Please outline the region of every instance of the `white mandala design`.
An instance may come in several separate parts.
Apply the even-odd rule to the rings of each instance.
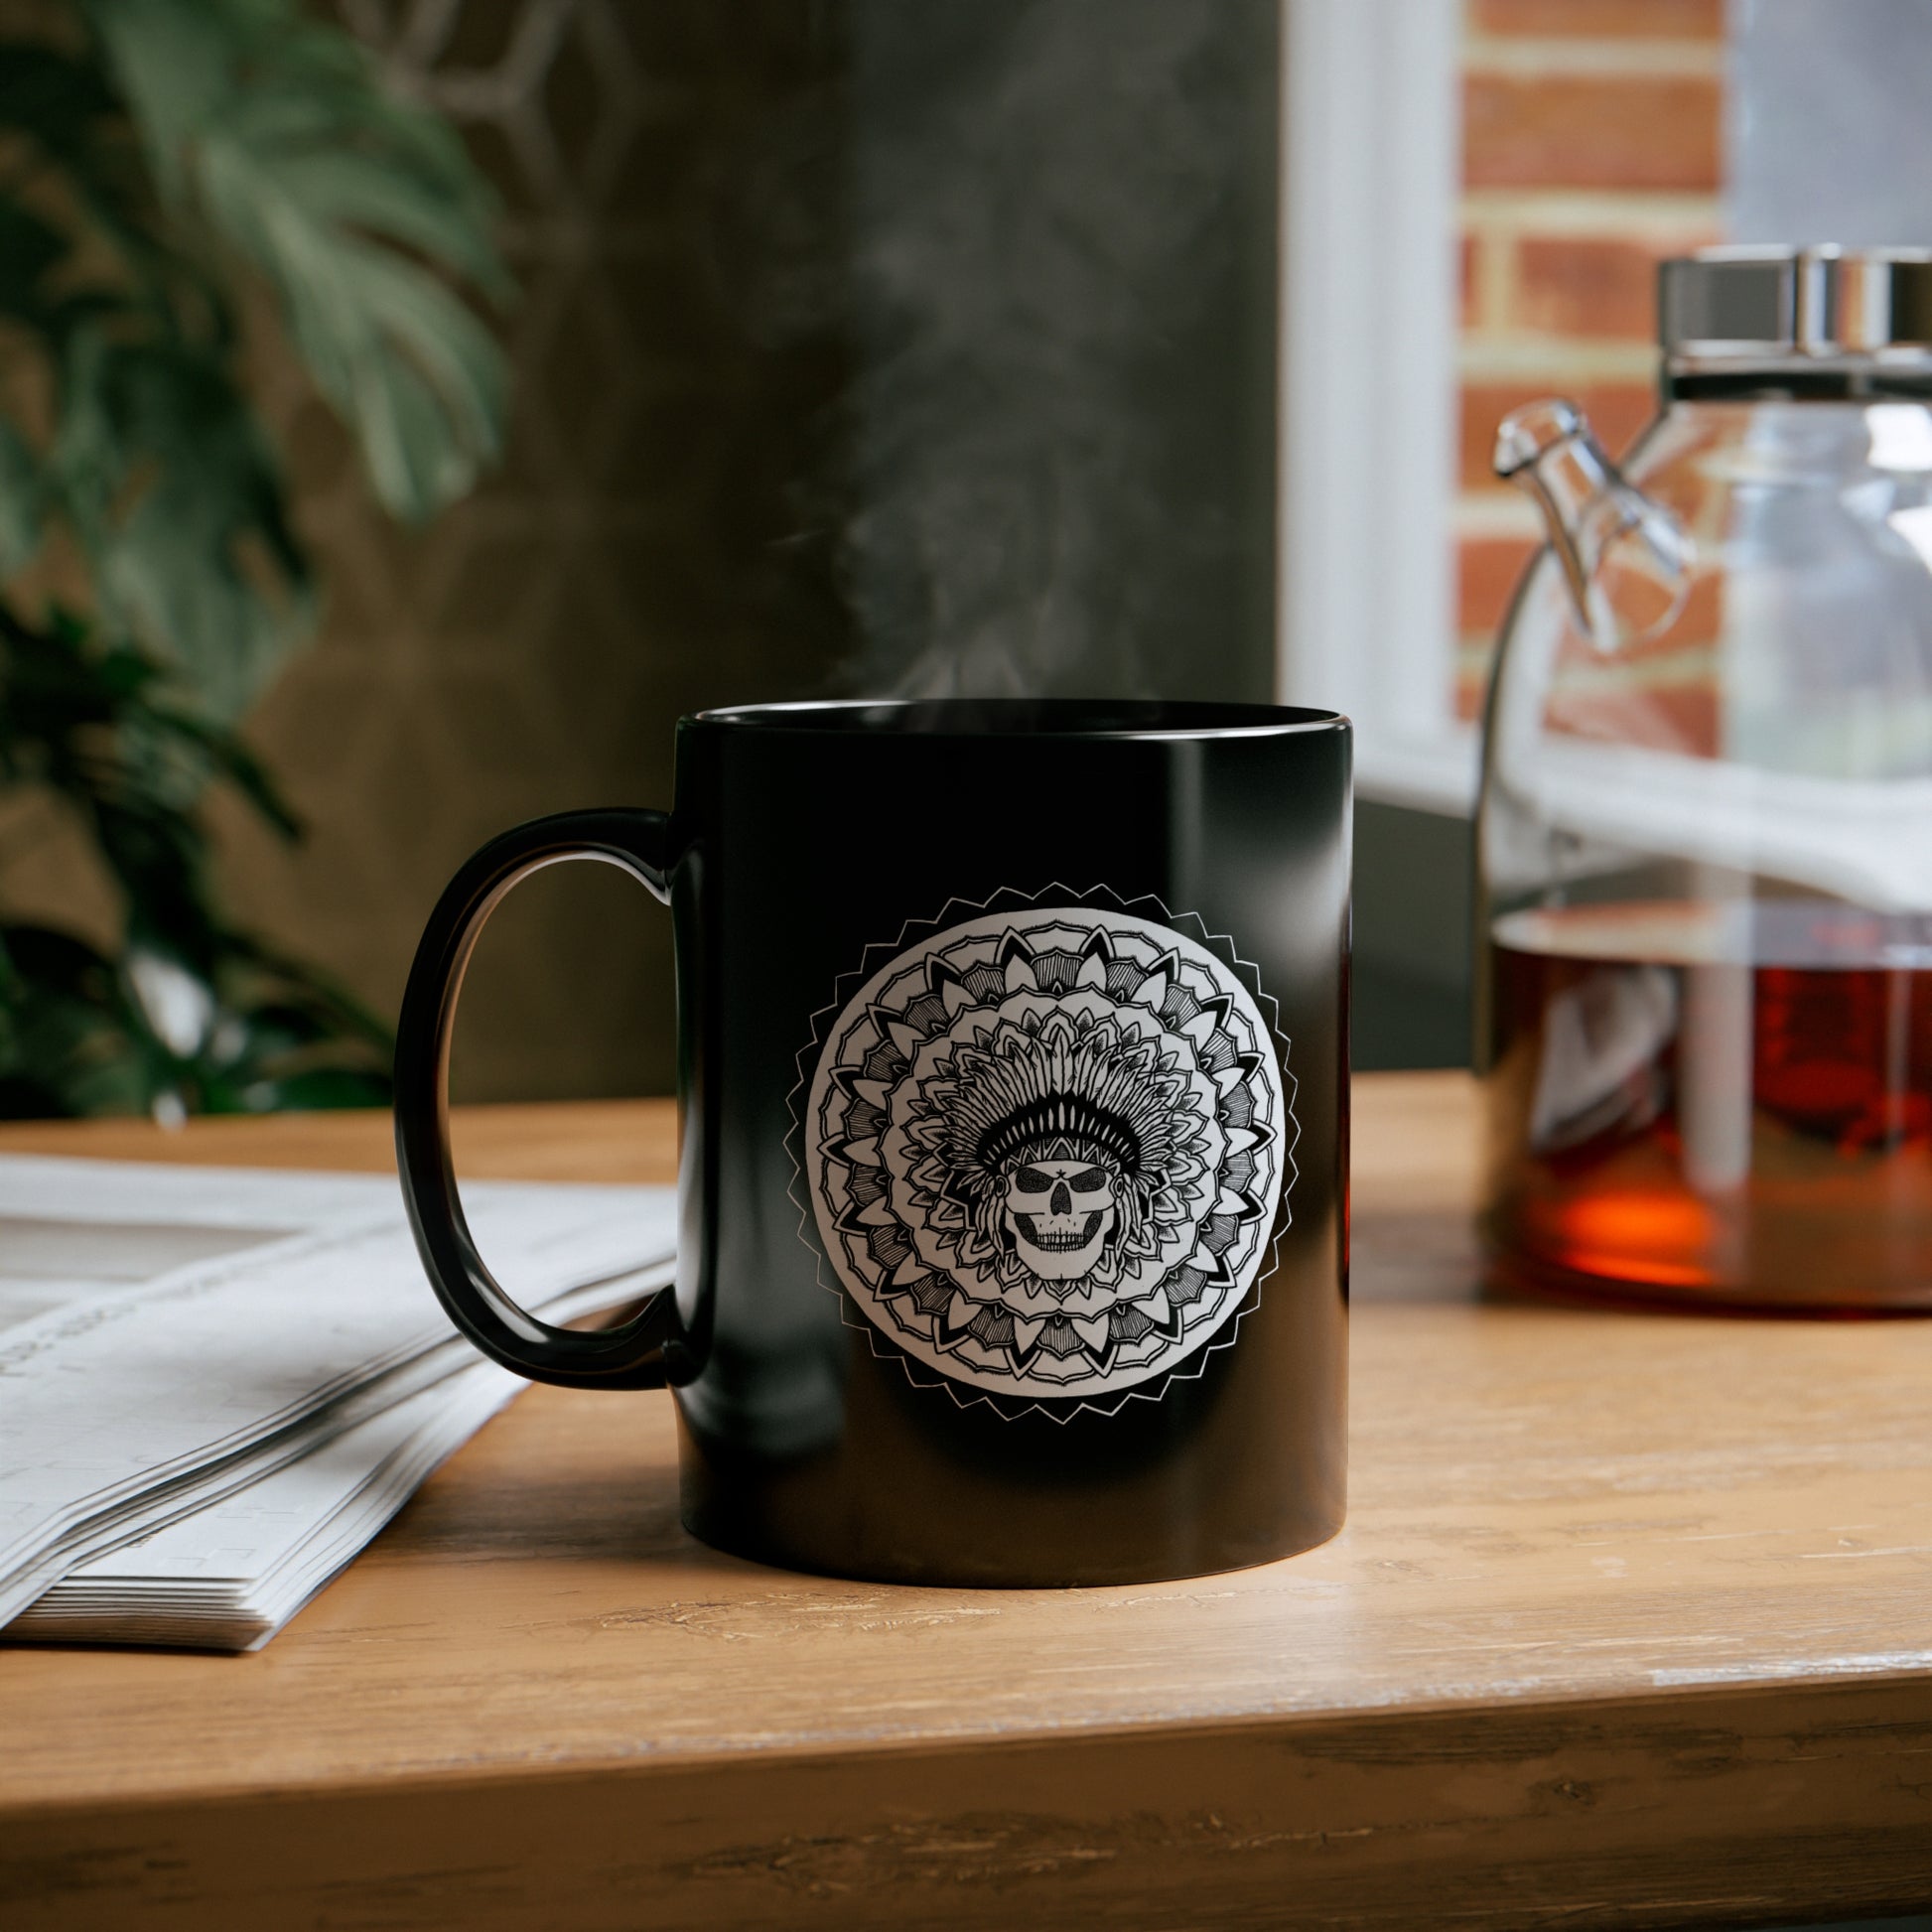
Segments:
[[[1020,905],[951,924],[905,947],[860,985],[824,1031],[801,1121],[800,1165],[822,1247],[852,1301],[878,1330],[944,1377],[999,1396],[1080,1400],[1143,1386],[1203,1346],[1236,1315],[1267,1257],[1293,1130],[1278,1042],[1230,960],[1170,925],[1112,908]]]

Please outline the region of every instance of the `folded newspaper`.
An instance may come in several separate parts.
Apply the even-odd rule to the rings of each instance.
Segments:
[[[389,1178],[5,1157],[0,1171],[0,1638],[256,1649],[372,1538],[435,1466],[523,1386],[457,1337],[422,1276],[394,1180]],[[675,1226],[672,1189],[488,1182],[464,1189],[470,1224],[500,1280],[528,1307],[560,1322],[619,1308],[671,1277]]]

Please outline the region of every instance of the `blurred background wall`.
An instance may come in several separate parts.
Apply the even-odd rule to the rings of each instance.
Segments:
[[[424,535],[396,534],[367,507],[341,437],[272,360],[261,371],[331,597],[322,638],[274,688],[250,730],[312,829],[293,859],[230,817],[226,880],[239,910],[393,1013],[420,920],[449,872],[489,833],[524,816],[598,802],[669,803],[672,720],[707,705],[859,691],[1128,691],[1265,698],[1272,683],[1276,16],[1273,0],[989,0],[971,7],[847,0],[345,0],[339,11],[407,84],[452,114],[499,189],[521,299],[507,321],[516,387],[505,471]],[[576,866],[532,880],[494,918],[471,978],[454,1075],[466,1100],[664,1091],[673,1084],[668,921],[618,873]]]
[[[449,112],[498,189],[521,298],[506,317],[515,409],[505,470],[427,533],[399,533],[371,508],[342,436],[269,352],[257,373],[329,590],[323,635],[283,676],[249,726],[311,829],[293,857],[227,813],[223,881],[237,910],[392,1014],[421,917],[452,868],[489,832],[528,815],[595,802],[667,802],[674,717],[713,704],[848,693],[1043,690],[1260,699],[1273,690],[1280,26],[1268,0],[336,0],[398,81]],[[1473,717],[1507,595],[1537,539],[1529,506],[1489,477],[1494,424],[1515,403],[1554,390],[1578,395],[1615,446],[1650,414],[1655,261],[1724,236],[1725,184],[1760,229],[1781,206],[1748,186],[1831,53],[1768,0],[1463,0],[1455,709]],[[491,922],[467,997],[455,1085],[465,1099],[661,1091],[672,1085],[668,931],[657,908],[613,871],[571,867],[530,882]],[[1465,820],[1365,800],[1357,813],[1356,1064],[1454,1065],[1466,1059],[1469,866]],[[11,840],[10,896],[72,911],[75,873],[55,836]],[[1901,0],[1846,0],[1859,43],[1883,67]],[[1757,114],[1725,115],[1737,75],[1760,95]]]
[[[782,248],[833,258],[840,195],[834,120],[812,111],[838,85],[842,47],[818,10],[793,4],[621,6],[542,0],[346,2],[342,11],[398,76],[455,117],[503,200],[505,244],[521,293],[507,319],[514,408],[504,471],[425,533],[398,532],[371,509],[341,434],[281,365],[262,370],[331,598],[320,641],[278,682],[250,729],[311,830],[293,859],[231,818],[228,881],[243,913],[342,973],[379,1011],[393,1014],[416,934],[436,892],[465,855],[493,831],[533,814],[602,802],[669,803],[672,720],[704,705],[820,693],[851,650],[822,518],[799,495],[845,382],[847,346],[827,320],[788,314],[777,327],[756,280],[762,255],[752,207],[766,176],[784,181]],[[672,1083],[668,920],[624,879],[605,868],[576,867],[535,878],[502,908],[480,949],[454,1068],[458,1095],[475,1099],[666,1090]]]

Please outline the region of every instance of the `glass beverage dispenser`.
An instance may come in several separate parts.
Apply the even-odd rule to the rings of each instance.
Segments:
[[[1661,268],[1662,409],[1619,471],[1574,407],[1556,400],[1520,409],[1500,427],[1495,468],[1537,499],[1548,529],[1506,619],[1488,700],[1479,826],[1478,1060],[1489,1105],[1488,1241],[1501,1279],[1536,1292],[1702,1306],[1850,1311],[1932,1308],[1932,256],[1812,250],[1713,250]]]

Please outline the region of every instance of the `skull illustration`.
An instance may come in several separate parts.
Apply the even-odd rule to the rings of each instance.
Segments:
[[[1076,1159],[1043,1158],[1016,1162],[1007,1172],[1002,1217],[1015,1252],[1035,1276],[1045,1281],[1076,1282],[1085,1278],[1101,1261],[1118,1225],[1117,1176],[1107,1167]]]

